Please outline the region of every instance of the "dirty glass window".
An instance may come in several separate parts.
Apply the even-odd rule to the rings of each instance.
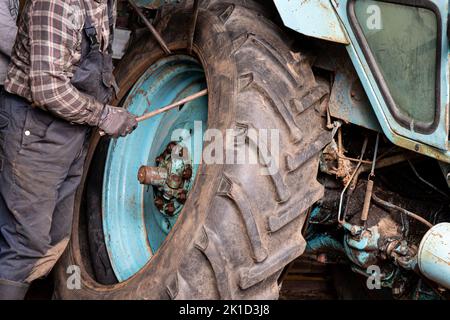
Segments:
[[[436,75],[437,71],[438,19],[433,11],[428,9],[405,5],[369,0],[357,0],[355,4],[355,14],[374,59],[394,101],[396,111],[411,121],[425,123],[429,125],[434,122],[436,103]]]

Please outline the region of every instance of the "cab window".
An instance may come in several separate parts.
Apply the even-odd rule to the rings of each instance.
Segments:
[[[431,8],[412,6],[418,1],[411,1],[412,5],[389,2],[369,0],[358,0],[353,2],[353,14],[362,46],[365,50],[366,57],[371,63],[371,68],[392,113],[398,122],[406,127],[419,132],[430,130],[436,123],[438,117],[437,110],[439,90],[436,89],[439,84],[439,30],[438,16]],[[408,1],[396,1],[404,3]]]

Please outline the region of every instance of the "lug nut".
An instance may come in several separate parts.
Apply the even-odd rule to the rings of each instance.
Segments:
[[[188,180],[191,179],[193,171],[192,173],[192,167],[189,165],[187,165],[183,172],[182,176],[184,180]]]
[[[182,192],[179,196],[177,200],[182,204],[184,204],[186,202],[187,198],[187,196],[185,192]]]
[[[175,212],[175,207],[173,202],[171,202],[167,204],[166,208],[166,212],[169,216],[173,216]]]

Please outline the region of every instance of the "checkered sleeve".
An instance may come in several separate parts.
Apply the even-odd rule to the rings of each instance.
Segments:
[[[73,32],[80,32],[73,26],[73,13],[70,5],[60,0],[34,0],[29,22],[30,38],[30,81],[32,100],[37,106],[50,112],[61,118],[74,123],[97,126],[104,106],[93,98],[80,92],[71,84],[69,74],[71,52],[69,46],[72,45]]]

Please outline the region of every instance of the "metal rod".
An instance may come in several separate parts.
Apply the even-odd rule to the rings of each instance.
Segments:
[[[393,156],[389,158],[385,158],[380,160],[381,157],[377,160],[376,169],[380,169],[395,165],[404,162],[409,158],[417,156],[414,154],[408,154],[408,156],[403,155],[399,155]],[[350,188],[354,190],[360,174],[365,173],[371,170],[371,161],[369,166],[365,164],[360,167],[358,172],[353,180],[352,186]]]
[[[381,169],[401,163],[406,161],[411,158],[415,157],[415,155],[414,154],[408,155],[410,154],[406,155],[400,154],[401,155],[396,155],[391,157],[382,159],[378,158],[375,169]],[[370,163],[361,167],[361,173],[370,172],[372,163],[370,161]]]
[[[197,22],[199,10],[199,0],[194,0],[193,8],[193,12],[192,21],[189,31],[188,38],[188,43],[187,50],[188,48],[188,53],[191,54],[193,49],[194,38],[196,29]]]
[[[141,122],[168,111],[175,108],[192,101],[204,96],[208,95],[208,90],[206,89],[204,90],[199,92],[195,94],[189,96],[179,101],[159,109],[136,118],[137,122]],[[104,133],[101,129],[99,132],[100,137],[101,136],[105,136],[105,131]]]
[[[434,190],[442,195],[447,198],[449,198],[449,195],[438,188],[420,176],[416,169],[412,163],[411,160],[408,159],[409,166],[410,166],[413,172],[419,180]]]
[[[348,187],[349,187],[362,164],[361,160],[362,161],[364,157],[368,141],[368,138],[366,137],[363,144],[360,157],[359,160],[360,161],[354,171],[350,179],[346,185],[341,193],[340,197],[338,213],[338,221],[341,225],[345,223],[345,214],[343,218],[341,217],[342,213],[342,208],[344,196]]]
[[[159,33],[149,21],[145,16],[140,9],[135,3],[133,0],[128,0],[128,1],[132,7],[143,21],[146,26],[154,37],[165,53],[168,55],[172,54],[171,50],[169,48],[162,37]]]
[[[374,182],[373,180],[369,179],[367,183],[366,192],[364,201],[363,208],[361,215],[361,220],[364,224],[367,222],[369,214],[370,205],[373,192]]]
[[[374,202],[386,208],[403,213],[408,216],[417,220],[432,229],[433,225],[433,224],[428,221],[420,216],[405,209],[388,202],[383,200],[379,198],[374,194],[373,193],[372,198]]]
[[[375,147],[373,160],[372,165],[371,172],[371,176],[374,176],[376,164],[377,157],[379,145],[379,140],[380,134],[378,133],[377,135]]]
[[[140,122],[148,119],[165,112],[197,99],[201,97],[205,96],[209,93],[207,89],[204,90],[197,93],[187,97],[179,101],[164,107],[152,112],[146,114],[142,116],[137,118],[137,121]]]
[[[367,160],[363,160],[361,161],[358,159],[337,154],[339,158],[353,162],[359,162],[357,163],[361,162],[363,164],[368,165],[372,165],[372,161]]]

